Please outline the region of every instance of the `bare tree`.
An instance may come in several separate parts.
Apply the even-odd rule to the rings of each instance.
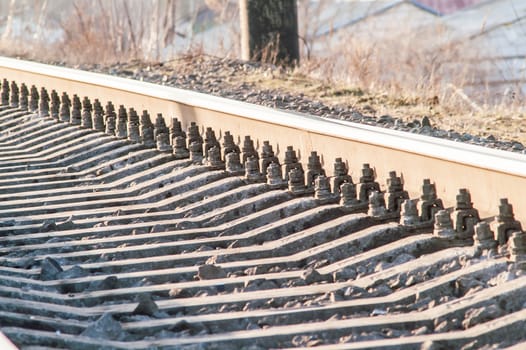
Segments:
[[[11,37],[12,33],[13,19],[15,15],[16,5],[16,0],[11,0],[10,3],[9,8],[9,12],[7,17],[6,28],[2,36],[2,40],[5,40]]]
[[[33,37],[35,41],[40,41],[41,39],[47,16],[47,12],[48,0],[43,0],[39,10],[38,13],[37,25],[36,30]]]

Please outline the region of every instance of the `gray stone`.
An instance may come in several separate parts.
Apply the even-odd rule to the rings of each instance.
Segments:
[[[58,273],[56,276],[57,279],[71,279],[83,277],[88,276],[88,272],[81,267],[77,265],[76,265],[71,268],[67,270]]]
[[[392,265],[399,265],[413,260],[416,258],[412,255],[407,253],[402,253],[398,255],[397,256],[392,263]]]
[[[154,301],[149,293],[145,293],[147,294],[139,294],[137,298],[137,300],[139,303],[132,313],[137,314],[150,316],[154,316],[159,310],[158,306],[157,305]]]
[[[41,269],[40,278],[45,281],[48,280],[52,280],[56,279],[58,274],[62,272],[63,272],[63,270],[58,262],[52,258],[48,257],[45,257],[41,264]]]
[[[471,310],[466,311],[464,320],[462,324],[465,329],[469,328],[480,323],[495,319],[502,316],[505,312],[498,305],[493,304],[488,306],[483,306],[479,308],[469,309]]]
[[[61,223],[57,224],[56,225],[56,230],[70,230],[74,228],[75,226],[74,222],[73,221],[73,217],[70,216],[67,220]]]
[[[428,116],[424,116],[422,119],[421,124],[422,127],[431,127],[431,123],[429,118]]]
[[[445,344],[443,344],[439,341],[434,341],[428,340],[424,342],[423,342],[420,348],[420,350],[449,350],[451,347],[449,345]]]
[[[200,280],[215,279],[222,278],[226,278],[227,276],[226,272],[220,267],[212,264],[204,264],[206,265],[202,265],[198,268],[198,272],[197,276]]]
[[[109,276],[107,277],[101,281],[92,281],[87,289],[90,290],[110,290],[115,289],[119,287],[119,282],[117,276]]]
[[[172,298],[187,298],[192,297],[192,295],[188,290],[180,288],[174,288],[169,291],[169,296]]]
[[[55,221],[51,219],[49,219],[44,221],[39,230],[39,232],[44,232],[55,231],[57,227]]]
[[[447,319],[435,326],[435,331],[436,333],[443,332],[450,332],[448,331],[459,329],[459,328],[461,324],[460,320],[457,318],[450,319],[452,320]]]
[[[318,283],[330,280],[332,280],[332,276],[330,275],[324,275],[320,274],[317,270],[313,268],[309,268],[302,273],[301,278],[308,284]]]
[[[370,315],[371,316],[375,316],[386,315],[387,313],[387,311],[382,309],[374,308]]]
[[[79,335],[96,339],[117,340],[121,340],[125,338],[126,334],[123,330],[119,322],[113,319],[110,313],[105,313],[96,321],[87,327],[87,328]]]
[[[413,336],[428,334],[429,332],[429,330],[427,326],[423,326],[419,328],[414,330],[411,332]]]
[[[516,151],[520,151],[524,150],[524,147],[522,143],[518,142],[514,142],[512,148],[512,150]]]
[[[383,296],[388,295],[392,293],[392,290],[387,284],[383,283],[377,286],[372,290],[370,290],[370,294],[374,296]]]

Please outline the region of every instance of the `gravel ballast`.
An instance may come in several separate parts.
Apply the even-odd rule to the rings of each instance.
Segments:
[[[441,120],[426,115],[410,117],[395,117],[389,114],[381,114],[372,108],[354,108],[350,106],[323,102],[300,92],[292,91],[279,83],[283,76],[289,74],[282,68],[267,64],[206,56],[186,56],[179,59],[164,63],[152,63],[137,61],[107,65],[81,65],[76,68],[168,86],[191,90],[283,110],[292,111],[328,118],[332,118],[419,134],[509,151],[522,153],[526,153],[524,145],[520,141],[505,140],[500,137],[498,129],[493,130],[495,134],[480,135],[474,126],[471,133],[468,125],[463,125],[462,130],[446,129]],[[268,80],[276,80],[274,88],[269,88]]]

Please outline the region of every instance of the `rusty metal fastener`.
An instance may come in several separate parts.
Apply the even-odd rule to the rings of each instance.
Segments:
[[[195,142],[196,142],[202,145],[203,141],[203,139],[200,134],[199,129],[199,128],[195,122],[191,122],[187,132],[188,140],[188,144],[190,145]]]
[[[71,106],[71,102],[66,92],[63,92],[61,98],[61,103],[59,111],[59,120],[63,122],[69,122],[71,118],[70,108]]]
[[[19,90],[18,86],[15,81],[13,81],[11,82],[10,93],[10,103],[11,107],[19,108]]]
[[[454,227],[458,239],[472,239],[474,234],[474,225],[480,221],[478,210],[474,209],[471,200],[471,195],[467,189],[460,189],[456,197],[456,205],[455,210],[452,215],[453,219]]]
[[[260,172],[258,159],[254,157],[250,157],[246,160],[245,165],[245,178],[250,181],[254,181],[254,182],[262,180],[263,178],[262,174]]]
[[[25,110],[29,109],[28,108],[28,98],[29,92],[27,87],[23,82],[20,87],[20,100],[19,98],[20,109]]]
[[[205,136],[203,144],[203,153],[207,159],[208,157],[208,151],[213,147],[218,147],[220,150],[220,146],[218,141],[215,135],[215,133],[211,127],[207,127],[205,131]]]
[[[105,110],[104,118],[106,126],[105,129],[105,133],[109,135],[115,135],[116,131],[116,117],[115,110],[114,106],[111,101],[108,101],[106,105]]]
[[[526,233],[523,231],[515,231],[510,235],[509,242],[509,248],[510,256],[509,260],[517,264],[521,269],[526,269]]]
[[[177,136],[173,141],[173,153],[175,158],[178,159],[184,159],[189,157],[190,153],[187,147],[186,146],[186,138],[183,136]],[[152,135],[153,137],[153,132]]]
[[[172,146],[170,145],[169,138],[168,130],[165,132],[157,134],[156,139],[156,145],[157,149],[161,152],[171,152],[172,150]]]
[[[49,104],[50,98],[48,94],[46,89],[42,86],[40,93],[39,107],[39,111],[38,113],[40,117],[48,117],[49,115]]]
[[[272,162],[267,166],[266,171],[267,184],[272,188],[280,187],[286,184],[287,183],[283,180],[282,175],[281,167],[278,163]]]
[[[340,205],[345,206],[357,206],[355,205],[362,203],[357,199],[356,186],[356,185],[352,183],[344,183],[340,185]]]
[[[358,194],[358,199],[362,202],[367,202],[371,193],[375,191],[380,192],[380,187],[379,183],[375,181],[375,173],[368,163],[364,163],[362,169],[362,175],[356,189]]]
[[[225,163],[226,171],[234,175],[240,175],[244,173],[244,169],[243,166],[240,161],[240,154],[237,152],[231,152],[226,154],[225,159]]]
[[[324,175],[320,175],[315,178],[314,183],[314,187],[315,191],[314,198],[323,203],[328,202],[338,199],[338,195],[332,194],[330,184],[330,179]]]
[[[213,169],[216,170],[224,169],[226,164],[222,161],[221,156],[221,151],[219,146],[217,145],[216,145],[207,150],[206,165],[207,165]]]
[[[435,219],[434,226],[433,235],[440,238],[447,239],[453,239],[457,237],[453,228],[453,223],[451,219],[450,213],[446,210],[439,210],[435,215]]]
[[[183,131],[181,123],[175,116],[171,120],[171,124],[169,129],[169,133],[170,139],[173,143],[173,140],[177,137],[181,136],[186,138],[186,133]]]
[[[307,171],[305,171],[305,185],[308,187],[312,187],[314,184],[314,178],[320,175],[325,175],[325,171],[322,169],[322,165],[319,156],[316,151],[312,151],[308,159],[307,167]]]
[[[369,204],[368,215],[372,217],[376,217],[379,218],[385,216],[387,212],[386,206],[385,204],[384,193],[379,191],[372,191],[369,196]]]
[[[279,165],[279,161],[277,157],[275,155],[273,150],[272,145],[270,145],[269,141],[264,141],[261,149],[260,162],[260,169],[263,174],[267,174],[267,168],[271,163],[275,163]]]
[[[223,156],[226,161],[226,155],[229,153],[235,152],[239,154],[240,152],[240,147],[235,144],[234,139],[230,132],[229,131],[225,131],[223,138],[222,148],[223,152]]]
[[[141,141],[139,125],[139,117],[136,111],[132,108],[130,108],[129,111],[128,116],[129,114],[127,125],[127,136],[128,140],[134,143],[140,143]]]
[[[81,123],[81,102],[78,96],[75,94],[74,96],[73,94],[72,106],[70,120],[70,124],[75,125],[80,125]]]
[[[517,231],[522,231],[522,227],[520,222],[515,219],[513,210],[513,206],[509,203],[507,198],[500,198],[499,213],[491,223],[491,229],[495,232],[497,241],[500,246],[504,246],[507,242],[512,232]]]
[[[401,203],[409,198],[408,192],[404,190],[403,182],[401,177],[397,176],[395,171],[391,171],[387,180],[387,211],[394,213],[399,213],[401,209]]]
[[[417,224],[420,220],[416,203],[416,200],[408,199],[407,199],[402,202],[401,206],[400,219],[400,224],[403,225],[412,225]]]
[[[120,104],[119,109],[117,114],[116,127],[115,136],[120,139],[126,139],[127,137],[127,118],[128,118],[126,110],[124,106]]]
[[[420,214],[420,218],[421,222],[432,222],[436,213],[440,210],[444,209],[444,207],[441,199],[437,198],[436,187],[435,183],[431,183],[430,179],[424,179],[422,187],[422,194],[418,203],[418,209]]]
[[[244,163],[251,157],[259,160],[259,156],[255,149],[253,141],[250,137],[251,136],[245,136],[241,150],[242,152],[242,164],[246,164]]]
[[[154,139],[154,126],[151,121],[150,116],[147,110],[143,110],[140,119],[140,132],[141,142],[147,147],[151,148],[156,147],[156,143]],[[185,157],[184,158],[188,158],[188,155]]]
[[[1,105],[8,106],[9,106],[10,88],[8,80],[4,78],[2,83],[1,86]]]
[[[154,134],[155,138],[158,134],[162,133],[167,133],[165,134],[169,135],[169,130],[166,125],[165,121],[161,113],[157,113],[156,119],[155,122],[155,132]]]
[[[92,125],[94,130],[99,131],[104,131],[105,129],[104,121],[103,116],[104,114],[102,106],[99,100],[95,98],[93,105],[93,114]]]
[[[495,239],[494,234],[491,230],[490,226],[487,222],[481,221],[475,225],[474,230],[475,231],[474,238],[474,244],[475,248],[482,250],[489,250],[496,249],[497,245],[497,241]]]
[[[343,159],[339,157],[335,159],[333,167],[333,175],[330,180],[331,189],[334,194],[338,194],[340,190],[340,186],[344,183],[353,183],[352,177],[348,173],[348,169],[346,164],[341,160]]]
[[[282,171],[284,175],[284,178],[287,182],[289,173],[292,169],[297,167],[301,167],[301,163],[298,162],[298,159],[295,151],[292,146],[287,146],[284,157],[284,159],[282,167]]]
[[[50,115],[53,119],[58,120],[59,120],[60,102],[60,98],[56,90],[52,89],[50,96]]]
[[[30,89],[29,111],[31,112],[35,112],[38,110],[39,100],[39,96],[38,91],[35,85],[32,85]]]
[[[202,142],[197,141],[195,141],[191,143],[190,144],[189,146],[190,160],[196,163],[202,164],[201,163],[203,159],[203,155],[202,150],[203,150],[202,146]]]
[[[306,190],[305,184],[304,171],[300,168],[294,168],[290,170],[288,178],[288,187],[289,191],[293,194],[301,194],[305,193],[305,188]]]
[[[92,123],[92,105],[88,97],[86,95],[83,99],[82,104],[81,123],[81,127],[88,128],[92,128],[93,124]]]

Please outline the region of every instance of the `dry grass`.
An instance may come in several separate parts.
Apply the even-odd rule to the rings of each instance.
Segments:
[[[344,84],[338,84],[311,78],[307,75],[303,74],[300,67],[293,72],[278,71],[269,77],[268,73],[260,73],[242,77],[243,81],[253,84],[260,89],[278,90],[294,94],[303,94],[308,97],[322,102],[330,106],[342,106],[357,110],[367,115],[378,116],[387,115],[407,121],[420,120],[425,116],[430,117],[433,125],[446,130],[452,130],[462,133],[469,133],[473,135],[486,136],[492,135],[499,139],[517,141],[526,144],[526,120],[521,112],[514,108],[497,106],[485,107],[480,111],[474,111],[464,107],[456,109],[448,104],[442,105],[435,100],[426,100],[416,96],[409,97],[400,95],[391,95],[385,92],[375,92]]]
[[[470,50],[476,56],[476,48],[470,47],[463,43],[454,43],[447,41],[436,40],[430,41],[429,38],[440,38],[445,35],[443,27],[438,26],[429,28],[425,32],[416,32],[410,28],[399,28],[397,32],[382,36],[367,36],[359,35],[346,38],[346,42],[322,59],[311,59],[298,68],[303,74],[325,79],[329,82],[358,87],[363,91],[399,96],[398,100],[402,103],[430,103],[434,105],[447,102],[448,106],[457,109],[466,107],[473,109],[472,103],[468,103],[465,95],[460,94],[465,86],[481,72],[468,70],[467,66],[450,64],[453,62],[461,62],[463,55]]]
[[[56,45],[62,55],[68,62],[73,64],[82,63],[108,62],[133,59],[137,58],[139,54],[133,28],[125,28],[126,23],[132,26],[131,20],[127,21],[115,21],[113,17],[113,12],[110,8],[106,8],[102,1],[99,0],[95,9],[90,13],[86,14],[82,11],[81,2],[75,0],[72,4],[74,12],[72,16],[59,23],[64,32],[64,37],[62,41]],[[124,14],[128,20],[130,15],[126,1],[123,5]],[[125,32],[131,33],[127,36],[121,35]]]

